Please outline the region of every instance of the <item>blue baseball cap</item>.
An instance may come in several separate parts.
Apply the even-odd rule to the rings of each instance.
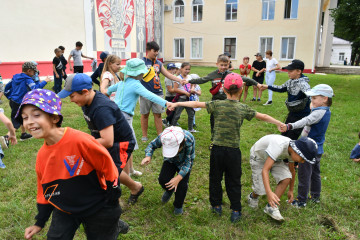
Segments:
[[[167,70],[169,70],[177,68],[175,64],[173,63],[169,63],[167,66]]]
[[[319,96],[319,95],[331,98],[335,95],[334,94],[333,90],[329,85],[325,84],[321,84],[317,85],[310,90],[304,93],[308,96]]]
[[[105,59],[109,54],[109,52],[105,51],[100,54],[100,58],[103,62]]]
[[[92,79],[87,75],[83,73],[76,73],[78,74],[73,74],[68,76],[66,80],[66,82],[64,86],[64,89],[58,93],[58,96],[61,98],[65,98],[67,97],[74,92],[83,90],[84,89],[91,89],[92,87]]]

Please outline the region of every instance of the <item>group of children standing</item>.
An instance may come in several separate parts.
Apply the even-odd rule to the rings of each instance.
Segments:
[[[191,65],[185,62],[179,67],[170,63],[167,70],[156,58],[160,47],[153,41],[147,44],[147,58],[128,60],[119,77],[121,61],[117,56],[106,54],[100,77],[100,92],[93,89],[93,80],[85,74],[79,73],[68,76],[63,90],[57,95],[51,91],[42,89],[50,79],[35,85],[30,79],[37,69],[30,63],[24,63],[22,75],[12,80],[30,88],[30,92],[15,87],[9,98],[14,126],[23,126],[32,136],[46,140],[37,155],[36,168],[38,180],[38,213],[35,224],[25,230],[25,238],[29,239],[41,230],[52,213],[53,218],[48,234],[49,238],[56,237],[72,238],[80,224],[84,225],[86,236],[95,238],[101,235],[103,239],[116,239],[119,233],[127,232],[128,224],[120,220],[121,209],[118,200],[121,194],[120,181],[130,189],[129,204],[136,203],[145,188],[142,184],[131,179],[130,174],[142,175],[132,167],[132,152],[138,148],[135,133],[132,124],[136,102],[140,98],[142,141],[147,141],[147,121],[151,108],[157,121],[160,113],[160,124],[155,122],[159,136],[152,141],[145,150],[145,158],[141,161],[142,165],[150,163],[155,149],[162,147],[164,160],[158,179],[164,191],[160,201],[167,203],[175,192],[174,215],[181,215],[195,156],[195,139],[192,134],[194,122],[194,108],[205,108],[210,115],[211,132],[209,186],[210,203],[214,214],[222,215],[222,190],[221,183],[224,173],[226,190],[231,204],[231,222],[238,222],[241,218],[241,170],[240,129],[244,119],[249,121],[254,118],[274,124],[283,135],[266,135],[255,143],[250,150],[250,164],[252,172],[252,192],[246,197],[250,207],[258,208],[259,196],[266,195],[268,202],[264,209],[265,213],[277,220],[283,220],[278,207],[281,197],[289,184],[288,202],[297,207],[305,207],[309,192],[313,202],[319,202],[321,188],[320,163],[326,131],[330,120],[333,91],[329,85],[321,84],[310,89],[308,78],[303,75],[304,65],[301,60],[294,60],[286,68],[290,79],[281,86],[260,83],[264,67],[255,68],[254,73],[259,81],[228,71],[230,58],[222,53],[217,60],[218,69],[202,78],[189,75]],[[240,102],[244,82],[262,90],[268,89],[288,93],[287,106],[289,113],[285,124],[266,114],[260,113]],[[70,97],[70,101],[81,107],[86,122],[93,137],[68,127],[62,129],[61,98]],[[202,94],[194,84],[201,84],[212,81],[212,100],[207,102],[192,101],[191,96]],[[175,126],[184,107],[188,112],[188,131]],[[161,114],[165,108],[175,112],[165,120],[172,125],[162,131]],[[169,94],[163,100],[159,72],[167,77],[166,88]],[[298,196],[294,199],[295,168],[293,163],[299,163],[298,177],[299,181]],[[275,179],[277,185],[274,192],[270,186],[269,171]],[[9,125],[9,139],[15,144],[14,131]],[[247,57],[244,61],[244,75],[249,74]],[[274,60],[273,67],[266,72],[272,73],[278,66]],[[56,60],[54,72],[59,64]],[[0,114],[0,120],[7,124]],[[174,76],[177,67],[180,71]]]

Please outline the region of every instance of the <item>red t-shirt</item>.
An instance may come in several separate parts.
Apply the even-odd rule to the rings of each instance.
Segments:
[[[251,65],[249,64],[247,65],[247,69],[245,69],[245,67],[242,63],[239,68],[240,70],[240,75],[243,76],[247,76],[248,74],[247,75],[245,71],[245,74],[243,74],[241,73],[241,69],[246,70],[250,70],[249,73],[250,73],[251,69]]]

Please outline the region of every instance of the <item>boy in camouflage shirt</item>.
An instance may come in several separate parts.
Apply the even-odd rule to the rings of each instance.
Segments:
[[[206,108],[209,113],[214,115],[214,130],[212,133],[213,145],[211,150],[210,161],[209,187],[210,197],[210,202],[212,206],[212,212],[222,215],[222,189],[221,182],[225,172],[225,182],[227,194],[231,203],[230,207],[232,210],[230,221],[233,222],[239,221],[241,216],[241,152],[239,147],[240,141],[240,128],[244,119],[249,121],[254,117],[260,120],[275,124],[280,128],[282,123],[268,115],[257,112],[246,105],[239,102],[239,97],[241,93],[243,81],[240,75],[235,73],[229,73],[224,80],[224,89],[227,99],[221,101],[217,100],[208,102],[179,102],[174,104],[174,108],[180,106],[198,108]]]

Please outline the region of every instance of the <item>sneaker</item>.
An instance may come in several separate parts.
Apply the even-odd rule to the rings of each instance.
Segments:
[[[1,148],[4,149],[8,149],[9,147],[9,142],[8,137],[6,134],[5,136],[1,136],[0,139]]]
[[[182,207],[180,208],[176,208],[175,206],[174,211],[174,215],[178,216],[183,214],[183,208]]]
[[[313,202],[311,203],[316,203],[316,204],[320,203],[320,197],[315,197],[317,198],[310,196],[309,199],[309,201]]]
[[[261,101],[260,97],[259,99],[258,97],[257,101]]]
[[[5,169],[6,168],[5,164],[1,161],[1,158],[0,161],[0,169]]]
[[[118,232],[121,234],[126,234],[129,230],[129,224],[125,222],[120,219],[119,219],[117,227]]]
[[[162,203],[167,203],[170,199],[173,193],[173,191],[169,192],[167,191],[166,190],[163,194],[161,199]]]
[[[212,212],[218,215],[219,216],[223,215],[222,214],[222,206],[221,205],[219,206],[212,207]]]
[[[134,171],[130,172],[129,176],[138,176],[136,177],[142,176],[142,172],[136,170],[132,170]]]
[[[200,132],[194,129],[189,130],[190,133],[193,133]]]
[[[253,199],[252,194],[251,192],[248,196],[247,201],[248,201],[248,205],[252,208],[257,208],[258,206],[259,200],[258,198],[254,198]]]
[[[256,101],[256,98],[253,98],[249,101]]]
[[[291,204],[292,206],[298,208],[302,208],[306,207],[306,202],[299,201],[297,198],[296,200],[294,200]]]
[[[165,128],[168,127],[168,124],[166,119],[162,119],[162,123]]]
[[[263,106],[267,105],[271,105],[272,103],[272,101],[268,101],[262,105],[265,105]]]
[[[20,141],[24,141],[32,138],[33,136],[30,134],[26,133],[22,133],[20,137]]]
[[[143,142],[147,142],[148,141],[148,137],[142,137],[141,140]]]
[[[241,216],[241,212],[239,211],[232,211],[231,215],[230,220],[232,223],[236,223],[236,222],[240,221]]]
[[[279,210],[278,207],[274,208],[272,207],[268,204],[267,204],[264,209],[264,213],[268,214],[269,216],[278,221],[283,221],[284,219],[281,215]]]

